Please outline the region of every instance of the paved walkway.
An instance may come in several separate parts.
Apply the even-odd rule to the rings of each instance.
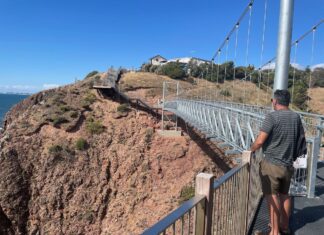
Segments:
[[[290,223],[291,231],[296,235],[320,235],[324,234],[324,162],[318,162],[317,178],[316,187],[315,191],[316,197],[311,199],[304,197],[293,197],[293,211]],[[251,228],[253,228],[251,234],[254,234],[255,230],[267,231],[269,222],[268,213],[268,208],[264,199],[261,204],[254,223]]]

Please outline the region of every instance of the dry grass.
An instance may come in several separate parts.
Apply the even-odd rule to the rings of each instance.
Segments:
[[[254,83],[239,81],[240,80],[232,81],[226,81],[222,84],[218,84],[204,80],[193,78],[195,84],[185,81],[179,80],[174,80],[166,76],[157,75],[152,73],[139,72],[137,73],[126,73],[121,80],[120,89],[125,92],[129,91],[128,94],[132,96],[137,95],[142,99],[151,98],[162,98],[162,89],[164,81],[168,82],[166,92],[166,99],[176,96],[176,83],[179,81],[179,96],[186,98],[200,98],[212,100],[223,100],[243,103],[265,105],[270,105],[271,89],[267,92],[258,88]],[[145,92],[139,92],[139,91],[145,89]],[[132,90],[137,91],[133,94]],[[229,95],[225,96],[223,95],[229,93]]]
[[[318,113],[324,115],[324,88],[311,88],[309,92],[309,95],[311,98],[309,105],[310,105],[310,110],[311,108],[312,112]]]

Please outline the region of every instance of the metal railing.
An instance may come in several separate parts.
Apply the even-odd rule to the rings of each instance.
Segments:
[[[196,196],[183,204],[177,209],[168,215],[150,228],[148,228],[142,235],[169,234],[246,234],[253,219],[261,197],[261,192],[260,181],[258,175],[259,163],[262,157],[261,151],[255,156],[251,158],[251,152],[247,151],[243,153],[243,160],[241,165],[231,170],[217,180],[211,175],[203,173],[198,174],[196,180]]]
[[[187,234],[197,234],[193,232],[197,227],[194,221],[198,221],[198,216],[204,217],[203,213],[199,215],[196,211],[201,211],[205,208],[205,204],[206,198],[204,195],[198,195],[185,202],[178,208],[163,219],[161,220],[154,226],[144,232],[143,235],[162,234],[182,234],[180,235]]]
[[[254,219],[262,194],[259,173],[259,168],[260,162],[263,157],[262,151],[258,151],[256,155],[252,156],[250,151],[244,151],[242,154],[242,164],[234,168],[218,179],[214,180],[213,176],[203,173],[197,175],[196,182],[196,196],[183,204],[177,209],[160,221],[144,232],[143,235],[167,234],[213,234],[217,235],[228,234],[247,234]],[[314,197],[318,154],[317,147],[319,142],[319,138],[307,138],[308,151],[307,162],[307,169],[301,168],[296,169],[291,181],[290,194],[295,195],[306,195],[309,197]]]

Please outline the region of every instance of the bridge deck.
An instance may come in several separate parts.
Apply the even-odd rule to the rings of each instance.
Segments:
[[[293,233],[291,234],[300,235],[306,235],[313,234],[311,235],[323,234],[324,228],[324,162],[319,162],[318,165],[316,188],[316,197],[312,199],[304,197],[293,197],[293,210],[290,223],[290,227]],[[269,220],[267,205],[264,199],[261,204],[258,212],[256,216],[255,224],[253,225],[253,229],[252,235],[256,230],[267,231]]]

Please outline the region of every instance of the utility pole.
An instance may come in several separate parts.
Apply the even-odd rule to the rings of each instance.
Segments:
[[[293,19],[294,4],[294,0],[281,0],[280,9],[279,27],[278,36],[278,41],[275,71],[275,78],[274,83],[273,92],[278,89],[288,89],[288,76],[290,61],[290,53],[292,33]]]

